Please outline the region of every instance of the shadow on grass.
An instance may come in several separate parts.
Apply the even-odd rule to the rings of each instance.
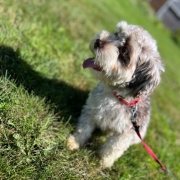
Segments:
[[[81,110],[86,98],[87,98],[88,92],[75,88],[65,83],[65,82],[54,79],[48,79],[44,77],[39,73],[33,70],[30,65],[26,64],[28,63],[20,57],[20,51],[14,51],[13,48],[7,46],[1,45],[0,48],[0,75],[3,76],[7,75],[11,80],[14,80],[17,86],[21,85],[30,93],[34,93],[34,94],[46,99],[47,103],[49,103],[55,112],[56,113],[60,113],[60,117],[64,117],[64,122],[71,116],[70,123],[74,124],[80,114]]]

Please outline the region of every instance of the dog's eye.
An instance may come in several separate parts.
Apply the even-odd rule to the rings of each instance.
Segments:
[[[129,54],[129,50],[128,47],[124,46],[120,48],[120,52],[123,56],[127,56]]]

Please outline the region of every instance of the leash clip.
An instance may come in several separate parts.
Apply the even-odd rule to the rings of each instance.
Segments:
[[[133,106],[132,107],[131,121],[132,123],[136,123],[137,122],[136,118],[136,114],[138,109],[137,105]]]

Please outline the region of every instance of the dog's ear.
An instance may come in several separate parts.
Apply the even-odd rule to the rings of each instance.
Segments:
[[[155,57],[152,57],[148,58],[147,56],[143,56],[141,57],[140,57],[132,80],[130,81],[129,86],[130,90],[134,97],[136,97],[142,94],[146,94],[151,93],[154,89],[159,83],[161,78],[160,77],[161,72],[164,72],[164,68],[162,64],[161,60],[159,56]]]

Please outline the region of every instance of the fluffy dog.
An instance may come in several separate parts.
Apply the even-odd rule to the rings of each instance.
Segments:
[[[67,147],[71,150],[77,149],[85,143],[90,137],[95,128],[97,127],[106,132],[110,132],[105,142],[102,146],[99,153],[101,158],[100,164],[104,168],[113,166],[114,161],[118,159],[130,145],[140,142],[131,122],[132,110],[132,105],[136,105],[138,108],[136,116],[137,123],[140,127],[141,136],[144,138],[150,118],[150,95],[160,81],[160,74],[164,69],[157,47],[156,42],[149,33],[139,26],[129,25],[125,22],[119,22],[115,33],[110,34],[107,30],[96,34],[90,44],[90,48],[94,55],[95,56],[84,61],[83,66],[85,68],[91,68],[100,80],[100,83],[90,93],[85,105],[84,106],[75,131],[67,138]]]

